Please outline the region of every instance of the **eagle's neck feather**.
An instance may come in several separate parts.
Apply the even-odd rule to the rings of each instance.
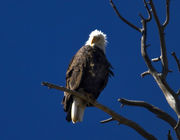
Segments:
[[[105,42],[100,42],[91,44],[91,41],[88,40],[85,45],[91,46],[92,48],[97,47],[101,49],[104,53],[105,55],[105,44],[106,46]]]

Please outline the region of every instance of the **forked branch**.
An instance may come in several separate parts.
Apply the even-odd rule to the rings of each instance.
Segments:
[[[159,18],[157,14],[156,9],[154,5],[153,0],[150,0],[150,7],[151,5],[153,15],[155,19],[155,23],[156,22],[159,33],[160,43],[161,57],[160,55],[162,66],[162,77],[166,78],[167,75],[169,71],[168,66],[168,62],[166,49],[166,45],[165,41],[164,32],[165,28],[169,22],[169,0],[166,0],[166,8],[167,6],[166,10],[167,8],[166,13],[166,20],[162,26],[159,19]]]
[[[143,25],[142,29],[143,33],[142,31],[141,44],[141,53],[149,70],[150,74],[151,74],[162,91],[168,103],[171,107],[176,113],[179,119],[180,115],[180,102],[177,95],[170,87],[167,82],[165,78],[165,76],[162,76],[163,74],[157,72],[153,66],[151,61],[147,53],[146,47],[146,43],[147,27],[147,21],[143,19],[142,20],[142,27]],[[179,130],[178,132],[176,128],[180,129],[179,128],[178,126],[179,124],[178,122],[174,128],[176,132],[178,139],[180,139],[180,135]]]
[[[148,18],[145,20],[148,22],[152,19],[152,15],[147,3],[146,0],[143,0],[145,8],[146,8],[148,14]],[[142,15],[141,18],[143,18]]]
[[[170,10],[169,6],[170,4],[170,0],[166,0],[166,19],[164,23],[163,24],[164,29],[168,24],[169,22],[170,16],[169,12],[170,14],[169,10],[170,12],[169,8]]]
[[[110,3],[116,13],[120,19],[131,27],[138,31],[139,32],[141,32],[141,29],[136,26],[135,25],[131,23],[122,16],[121,15],[115,5],[113,1],[111,0],[110,1]]]

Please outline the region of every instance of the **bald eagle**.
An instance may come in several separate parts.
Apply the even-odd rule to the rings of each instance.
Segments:
[[[94,30],[94,31],[90,33],[89,38],[85,45],[79,49],[79,50],[72,59],[69,65],[68,69],[66,73],[66,88],[77,91],[83,91],[83,93],[85,93],[89,94],[91,98],[96,99],[97,99],[102,90],[104,89],[107,84],[109,76],[113,76],[112,67],[110,63],[108,61],[105,54],[105,49],[107,41],[106,39],[106,35],[102,32],[98,30]],[[62,103],[64,106],[64,111],[67,112],[66,120],[70,122],[71,120],[73,123],[80,122],[83,120],[84,111],[87,106],[92,106],[89,104],[81,99],[66,92],[65,91],[64,96]]]

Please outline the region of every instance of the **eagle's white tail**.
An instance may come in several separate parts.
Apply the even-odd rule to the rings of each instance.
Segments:
[[[71,110],[71,118],[73,123],[80,122],[83,120],[84,113],[86,105],[83,100],[79,99],[81,98],[74,97]]]

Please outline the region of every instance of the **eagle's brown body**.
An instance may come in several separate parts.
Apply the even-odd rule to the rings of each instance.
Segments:
[[[101,92],[105,87],[108,81],[109,76],[113,74],[111,70],[111,66],[102,50],[95,46],[93,48],[90,46],[83,46],[77,53],[73,58],[70,64],[66,73],[66,88],[77,91],[81,89],[85,92],[89,93],[94,99],[98,99],[97,98]],[[73,96],[67,93],[65,93],[65,95],[63,99],[64,109],[66,113],[67,111],[67,118],[66,116],[67,121],[71,121],[71,107],[73,100]]]
[[[107,84],[109,76],[113,75],[113,73],[110,68],[112,68],[105,55],[106,37],[106,36],[103,32],[96,30],[94,30],[89,36],[89,38],[87,42],[86,41],[86,45],[81,48],[80,49],[72,59],[69,65],[68,69],[66,73],[66,88],[77,91],[82,92],[94,99],[97,99],[102,90],[104,89]],[[85,107],[90,105],[83,100],[66,92],[65,91],[64,96],[64,97],[62,102],[64,106],[64,111],[67,112],[66,120],[69,121],[73,120],[71,121],[74,123],[82,121],[84,113]]]

